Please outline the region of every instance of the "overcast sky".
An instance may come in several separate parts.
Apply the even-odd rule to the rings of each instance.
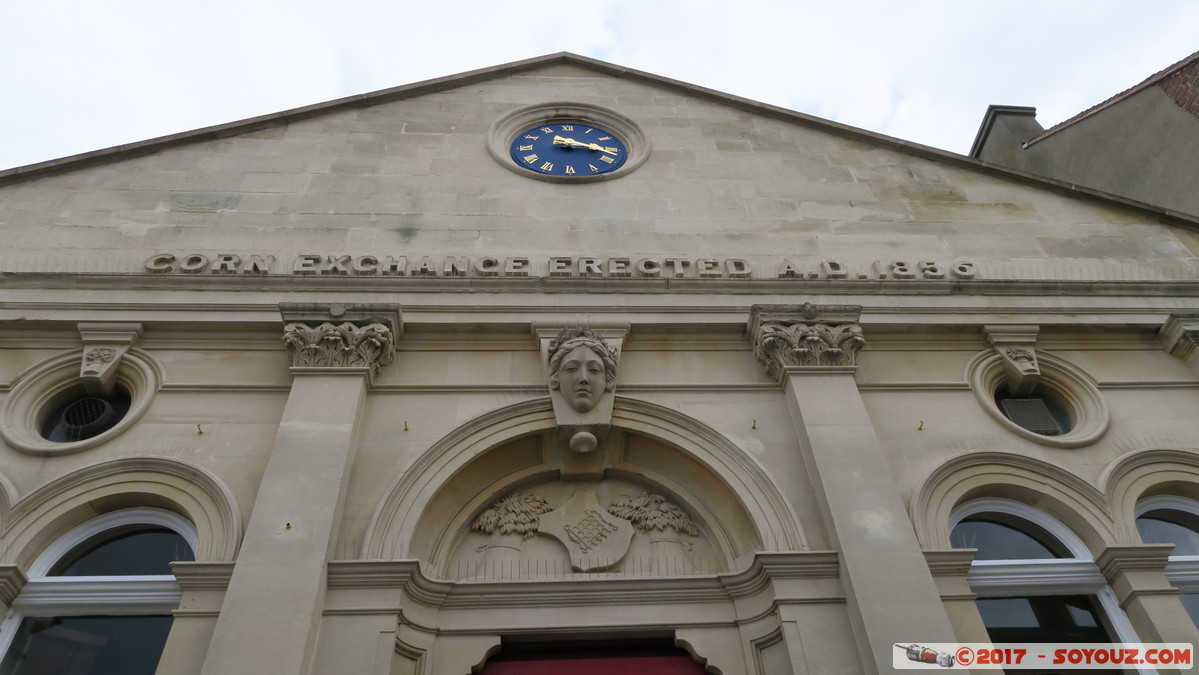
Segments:
[[[388,0],[0,0],[0,170],[564,50],[960,153],[967,152],[988,103],[1036,106],[1039,121],[1047,127],[1099,102],[1199,50],[1199,2],[1188,0],[989,2],[977,0],[891,2],[735,0],[557,0],[476,2]]]

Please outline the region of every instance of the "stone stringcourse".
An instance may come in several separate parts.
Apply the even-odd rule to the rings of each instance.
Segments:
[[[348,322],[338,324],[324,322],[314,326],[301,323],[290,323],[286,325],[283,338],[293,367],[365,367],[370,369],[372,375],[377,374],[379,368],[394,361],[395,347],[392,332],[387,326],[377,323],[358,326]]]

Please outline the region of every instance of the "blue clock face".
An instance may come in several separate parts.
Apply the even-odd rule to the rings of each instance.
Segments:
[[[531,128],[519,134],[511,145],[511,156],[516,164],[529,170],[546,175],[569,177],[580,177],[611,172],[623,165],[627,154],[625,145],[615,134],[600,127],[580,122],[552,122]]]

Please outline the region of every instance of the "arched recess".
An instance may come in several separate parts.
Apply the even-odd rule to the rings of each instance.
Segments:
[[[1135,511],[1137,503],[1145,497],[1164,495],[1170,495],[1199,500],[1199,452],[1179,449],[1144,449],[1123,455],[1108,466],[1100,476],[1100,484],[1106,495],[1115,521],[1114,528],[1119,543],[1137,544],[1141,542],[1135,526]]]
[[[951,549],[949,534],[950,517],[954,508],[965,501],[985,497],[1000,497],[1023,503],[1050,514],[1071,529],[1095,555],[1115,541],[1113,520],[1104,495],[1096,488],[1074,474],[1047,462],[1016,454],[997,452],[976,452],[951,458],[930,472],[913,491],[910,502],[911,517],[920,543],[924,549]]]
[[[86,467],[56,479],[38,488],[6,511],[2,559],[27,568],[48,545],[73,528],[104,513],[132,507],[155,507],[178,513],[195,525],[198,537],[197,561],[233,561],[241,541],[241,515],[232,494],[220,480],[205,470],[174,458],[138,457],[118,459]]]
[[[527,486],[552,480],[556,474],[553,437],[555,421],[549,400],[539,400],[514,405],[482,415],[445,436],[403,470],[377,508],[364,538],[364,559],[420,559],[435,568],[452,545],[452,538],[469,526],[469,522],[495,498]],[[808,548],[795,512],[769,475],[750,455],[708,426],[681,413],[649,403],[617,397],[612,420],[613,435],[657,444],[678,461],[672,465],[669,458],[654,460],[643,451],[628,444],[614,451],[613,463],[606,476],[651,486],[682,502],[711,527],[710,533],[726,553],[739,557],[754,550],[784,551]],[[716,504],[673,475],[680,465],[698,467],[735,501],[732,505]],[[721,527],[722,517],[711,510],[727,507],[741,513],[754,541],[747,551],[744,545],[745,533],[732,532],[736,527]],[[489,463],[484,469],[478,460],[486,455]]]

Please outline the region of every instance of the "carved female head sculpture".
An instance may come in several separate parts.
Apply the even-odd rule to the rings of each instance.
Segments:
[[[578,412],[587,412],[596,406],[605,392],[611,392],[615,389],[617,364],[614,350],[599,335],[588,329],[575,328],[562,330],[549,347],[550,388],[560,390],[566,402]]]

